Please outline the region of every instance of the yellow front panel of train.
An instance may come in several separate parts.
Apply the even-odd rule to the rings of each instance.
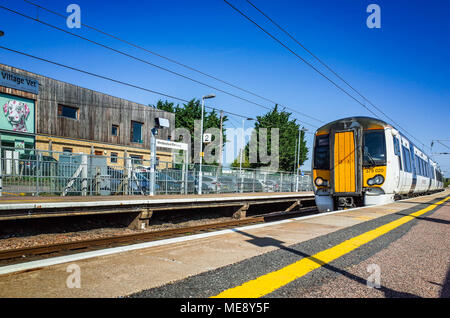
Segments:
[[[339,132],[335,134],[334,147],[334,193],[351,192],[356,192],[355,152],[354,131],[349,131],[347,132]]]

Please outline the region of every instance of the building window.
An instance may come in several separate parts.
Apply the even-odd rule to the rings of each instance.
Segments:
[[[72,153],[72,148],[69,148],[63,147],[63,152],[68,153]]]
[[[58,104],[58,116],[72,119],[78,120],[79,116],[79,109],[75,107]]]
[[[111,155],[110,159],[111,163],[116,163],[118,162],[118,158],[116,157],[118,157],[118,153],[112,152],[111,151]]]
[[[103,151],[99,150],[95,150],[94,153],[95,156],[102,156],[103,155]]]
[[[143,157],[144,156],[136,155],[130,155],[130,156],[132,159],[132,163],[136,165],[142,165]]]
[[[119,136],[119,126],[117,125],[112,125],[112,127],[111,132],[112,136]]]
[[[131,124],[131,141],[137,143],[141,143],[143,142],[142,135],[142,128],[143,124],[138,122],[132,121]]]

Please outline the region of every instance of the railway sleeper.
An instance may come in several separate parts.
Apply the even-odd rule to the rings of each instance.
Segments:
[[[147,228],[149,226],[149,222],[153,214],[153,210],[148,208],[143,208],[141,212],[137,213],[133,213],[132,216],[130,223],[129,222],[128,228],[133,229],[143,230]]]
[[[285,212],[289,212],[292,211],[297,208],[297,209],[302,207],[303,206],[302,204],[302,200],[297,200],[289,206],[285,211]]]
[[[246,217],[246,214],[250,206],[251,205],[247,203],[239,207],[239,209],[235,212],[233,214],[233,218],[236,219],[242,219]]]

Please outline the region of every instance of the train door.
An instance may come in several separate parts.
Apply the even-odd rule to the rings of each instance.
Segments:
[[[411,143],[410,145],[411,164],[412,176],[412,183],[409,192],[411,194],[413,193],[416,187],[417,181],[417,177],[416,166],[415,161],[416,163],[414,151],[414,147]]]
[[[431,161],[429,158],[426,160],[427,166],[426,164],[427,172],[427,173],[429,180],[427,191],[431,191],[433,182],[432,184],[433,179],[432,174],[432,166]]]
[[[431,160],[429,160],[430,166],[430,176],[431,184],[429,190],[434,191],[436,187],[435,174],[435,168]]]
[[[404,150],[402,146],[402,141],[400,137],[400,153],[399,157],[400,165],[400,172],[399,189],[400,193],[404,193],[405,191],[405,186],[407,177],[406,170],[406,164],[404,160],[404,153],[403,155]]]
[[[395,189],[398,189],[394,192],[399,193],[401,188],[402,182],[402,169],[403,171],[401,156],[400,143],[399,138],[398,138],[394,136],[393,138],[394,148],[394,154],[397,159],[396,160],[397,166],[394,171],[394,179]]]
[[[356,192],[356,165],[355,140],[354,131],[347,131],[343,132],[336,132],[334,136],[334,193],[352,193]]]
[[[329,141],[330,139],[330,193],[333,198],[335,206],[339,209],[344,209],[361,205],[363,200],[362,191],[362,140],[363,132],[362,128],[358,123],[352,122],[347,122],[330,128]]]

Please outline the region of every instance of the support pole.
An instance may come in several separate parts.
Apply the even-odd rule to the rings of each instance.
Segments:
[[[299,178],[299,174],[298,176],[300,162],[301,146],[301,130],[299,130],[298,145],[298,156],[296,164],[296,177],[295,192],[298,192],[299,188],[298,189]]]
[[[2,160],[2,155],[1,146],[0,148],[0,196],[2,196],[3,188],[3,167],[2,163],[3,159]]]
[[[188,184],[189,168],[189,164],[188,160],[189,156],[188,150],[186,150],[185,153],[184,172],[185,176],[184,174],[185,189],[184,194],[188,194]]]
[[[200,159],[199,170],[199,177],[198,194],[201,195],[202,193],[202,189],[203,175],[202,171],[203,151],[203,131],[204,111],[204,99],[202,98],[201,116],[201,120],[200,139],[200,156],[199,161]]]
[[[152,127],[151,132],[151,154],[150,175],[150,194],[151,196],[155,195],[156,172],[156,139],[155,135],[157,131],[157,129]]]
[[[219,165],[220,173],[222,173],[222,169],[223,151],[223,110],[221,110],[220,113],[220,131],[219,142],[220,146],[219,151]]]
[[[88,181],[88,158],[86,154],[82,154],[81,159],[81,164],[82,168],[81,173],[81,188],[82,196],[86,196],[87,195]]]

